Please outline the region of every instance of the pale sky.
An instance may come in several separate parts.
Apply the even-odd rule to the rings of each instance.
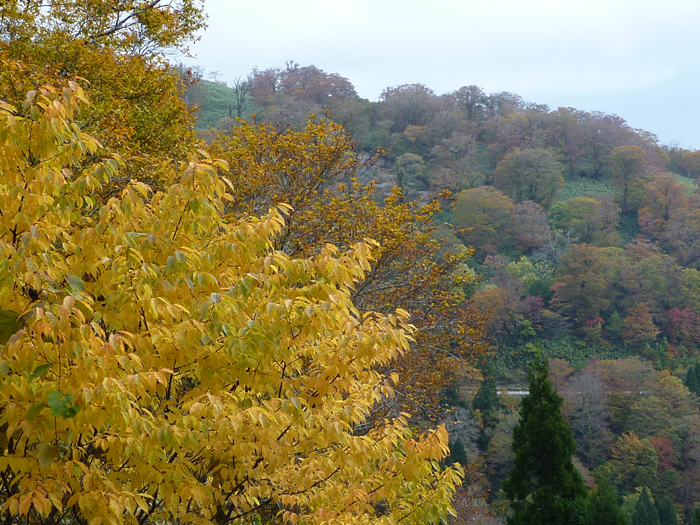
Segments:
[[[197,57],[185,61],[202,66],[206,72],[220,71],[223,81],[245,76],[254,68],[282,67],[290,59],[303,66],[312,64],[329,73],[337,73],[351,80],[361,97],[376,100],[385,87],[421,82],[440,95],[474,83],[488,92],[511,91],[531,102],[618,114],[632,126],[656,133],[663,144],[675,143],[698,150],[700,144],[700,0],[283,0],[204,0],[209,26],[191,50]]]

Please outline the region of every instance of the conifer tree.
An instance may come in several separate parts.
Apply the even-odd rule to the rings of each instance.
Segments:
[[[480,388],[474,398],[472,405],[475,410],[478,409],[484,414],[496,409],[500,406],[500,402],[498,398],[495,380],[493,377],[486,377],[482,383]]]
[[[698,364],[689,367],[686,378],[684,382],[686,386],[690,391],[700,395],[700,364]]]
[[[562,415],[560,409],[563,401],[549,380],[547,362],[538,353],[529,371],[529,395],[522,400],[520,411],[520,420],[514,429],[512,446],[515,458],[513,466],[502,489],[510,500],[513,513],[508,519],[508,525],[562,525],[579,523],[582,519],[587,491],[580,474],[573,465],[572,459],[577,449],[572,432]]]
[[[449,440],[449,448],[450,454],[446,459],[445,463],[450,466],[458,463],[464,466],[468,465],[468,458],[464,441],[460,437],[455,440]]]
[[[625,514],[618,504],[615,492],[611,485],[607,479],[601,478],[596,484],[591,493],[586,505],[585,525],[627,525],[628,520]]]
[[[632,519],[632,525],[661,525],[657,511],[651,499],[648,489],[644,487],[637,502]]]
[[[700,508],[696,508],[692,513],[692,516],[690,520],[691,525],[700,525]]]
[[[490,442],[492,431],[498,420],[498,410],[500,406],[500,401],[497,393],[495,380],[488,370],[484,370],[484,374],[485,378],[472,403],[473,409],[481,412],[483,420],[483,425],[478,437],[477,443],[481,451],[486,451]]]
[[[673,505],[673,500],[667,496],[665,497],[660,497],[655,500],[655,506],[659,519],[661,525],[677,525],[678,521],[676,511]]]

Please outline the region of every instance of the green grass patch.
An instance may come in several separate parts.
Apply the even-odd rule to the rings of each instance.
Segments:
[[[570,362],[577,369],[576,365],[583,366],[592,358],[607,359],[614,359],[630,357],[636,354],[631,349],[615,345],[591,345],[582,340],[571,337],[569,338],[543,340],[543,355],[549,359],[564,359]]]
[[[202,87],[205,91],[205,96],[197,115],[197,120],[195,128],[204,130],[210,127],[215,127],[217,122],[221,119],[229,116],[229,108],[231,108],[234,118],[236,113],[236,101],[235,92],[232,88],[216,83],[204,80],[201,80]],[[244,117],[254,112],[255,108],[253,108],[252,103],[248,102],[243,113]]]
[[[678,182],[686,186],[685,194],[687,198],[691,196],[698,190],[698,186],[695,179],[677,174],[674,173],[673,175]]]
[[[607,360],[622,358],[628,358],[638,355],[634,350],[616,345],[591,345],[580,339],[573,337],[555,339],[538,339],[535,344],[519,348],[500,348],[489,361],[492,372],[497,381],[501,385],[507,384],[512,386],[526,384],[526,372],[535,354],[535,348],[540,344],[543,356],[548,359],[562,359],[567,361],[576,369],[583,368],[592,357]]]
[[[559,189],[555,197],[555,202],[562,202],[575,197],[593,197],[605,195],[614,196],[616,192],[612,185],[607,182],[579,177],[575,177],[566,181],[564,186]]]

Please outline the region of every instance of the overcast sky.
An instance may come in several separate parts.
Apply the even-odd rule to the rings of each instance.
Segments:
[[[700,0],[272,0],[204,0],[209,26],[191,50],[197,57],[186,61],[202,66],[206,72],[220,71],[223,81],[246,75],[253,68],[283,67],[290,59],[303,66],[312,64],[328,72],[348,77],[362,97],[375,101],[385,87],[421,82],[441,94],[474,83],[489,92],[511,91],[531,102],[613,113],[625,118],[630,125],[657,134],[663,144],[675,143],[695,149],[700,145]]]

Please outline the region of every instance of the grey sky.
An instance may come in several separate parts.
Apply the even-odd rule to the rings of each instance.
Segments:
[[[422,0],[254,0],[248,3],[231,0],[205,0],[205,10],[209,15],[209,27],[191,50],[197,55],[193,62],[209,71],[218,70],[226,80],[245,75],[253,68],[283,67],[288,59],[348,77],[362,97],[376,100],[385,87],[408,83],[421,82],[441,94],[473,83],[489,92],[511,91],[532,102],[619,114],[631,125],[657,134],[662,143],[679,143],[685,147],[700,148],[700,106],[698,88],[700,81],[700,0]]]

